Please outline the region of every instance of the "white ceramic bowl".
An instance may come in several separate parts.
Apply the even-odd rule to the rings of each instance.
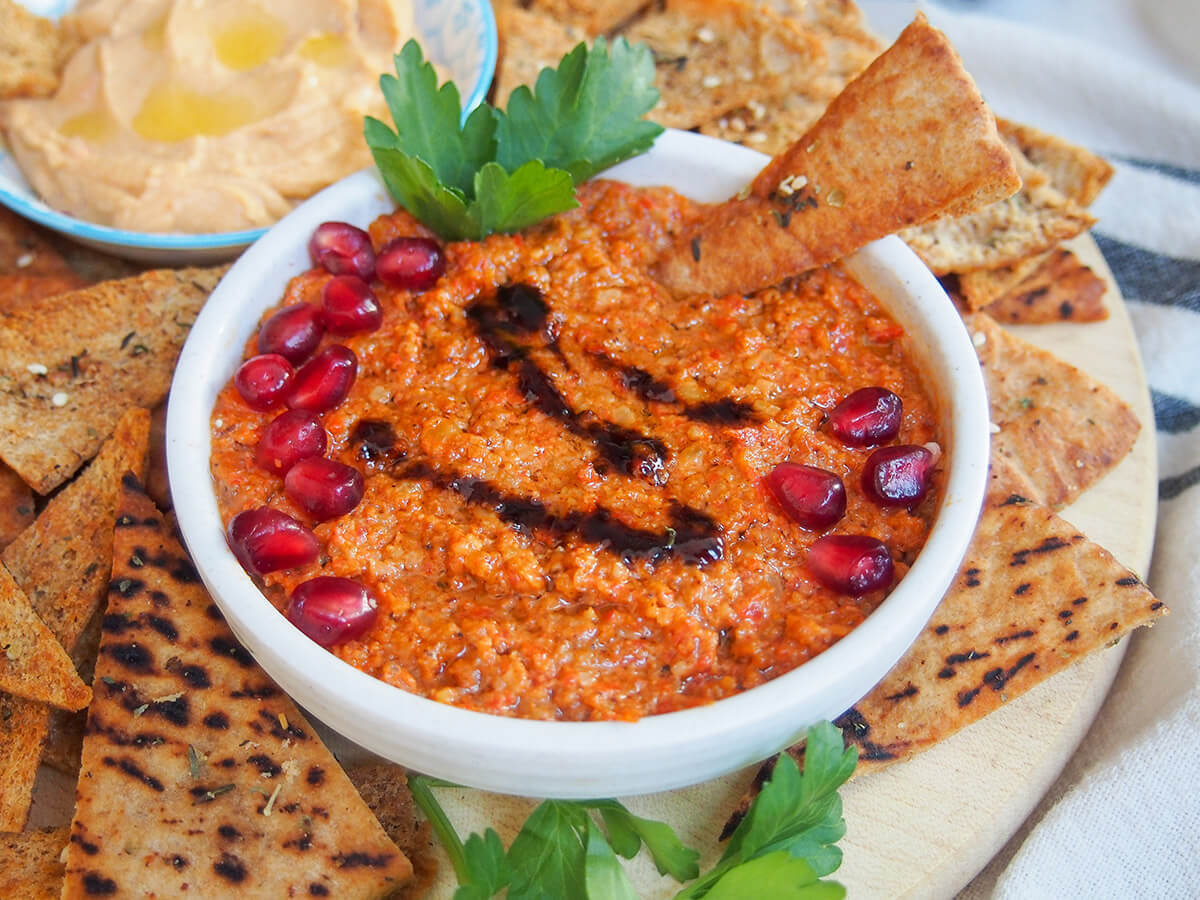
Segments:
[[[42,202],[25,179],[15,160],[0,142],[0,203],[25,217],[87,246],[140,262],[165,265],[197,265],[231,259],[264,234],[264,228],[206,234],[149,233],[125,230],[87,222],[59,211]],[[471,86],[464,100],[464,113],[482,102],[494,73],[499,48],[495,20],[489,0],[413,0],[418,35],[427,58],[443,66],[444,74],[457,84]],[[24,0],[31,11],[57,19],[74,7],[73,0]]]
[[[795,740],[815,720],[836,717],[858,700],[889,670],[919,633],[952,580],[974,528],[984,488],[989,443],[987,401],[976,356],[959,315],[932,275],[900,240],[891,236],[866,247],[847,261],[849,269],[886,304],[911,337],[912,350],[934,393],[949,466],[945,497],[925,547],[897,588],[856,630],[813,660],[771,682],[707,706],[645,718],[637,722],[547,722],[498,717],[448,706],[402,691],[349,666],[302,635],[267,601],[227,548],[209,475],[211,411],[217,394],[240,363],[242,349],[264,310],[279,300],[287,279],[309,267],[305,244],[315,225],[336,218],[363,225],[394,206],[374,174],[365,171],[327,189],[287,216],[239,260],[204,307],[182,352],[170,397],[167,425],[168,468],[180,528],[201,574],[236,633],[263,667],[299,702],[335,730],[372,751],[410,767],[451,781],[504,793],[573,798],[638,794],[696,783],[760,760]],[[689,133],[667,131],[651,151],[606,173],[634,184],[666,184],[702,200],[716,201],[738,192],[768,159],[753,151]]]

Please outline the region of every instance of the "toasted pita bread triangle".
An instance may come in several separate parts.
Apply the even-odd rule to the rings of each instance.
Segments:
[[[988,495],[1003,500],[1012,494],[1055,508],[1067,504],[1114,466],[1131,450],[1141,426],[1132,410],[1113,391],[1080,370],[1006,331],[982,312],[965,317],[968,330],[972,333],[987,387],[991,420],[1000,430],[992,436],[992,477]]]
[[[149,415],[145,410],[132,410],[124,415],[108,441],[85,471],[51,500],[36,521],[5,549],[2,560],[44,623],[73,660],[104,595],[112,565],[112,529],[104,524],[115,518],[123,471],[145,472]],[[0,831],[20,831],[27,817],[36,770],[49,727],[51,708],[43,704],[0,693]]]
[[[983,310],[995,320],[1007,324],[1046,324],[1060,322],[1092,322],[1107,319],[1108,311],[1104,304],[1105,282],[1070,251],[1060,247],[1038,261],[1032,273],[988,304]]]
[[[150,271],[132,278],[111,281],[41,299],[14,310],[0,310],[0,370],[9,376],[0,390],[0,456],[37,491],[44,494],[62,483],[96,452],[126,409],[156,406],[166,395],[176,358],[198,310],[223,273],[223,268]]]
[[[659,279],[675,294],[751,292],[807,269],[838,259],[879,237],[938,216],[966,214],[1011,195],[1021,186],[1013,161],[981,96],[948,40],[919,14],[892,46],[844,89],[807,133],[769,163],[755,179],[748,197],[714,207],[663,256],[656,268]]]
[[[64,900],[93,896],[100,890],[123,896],[271,897],[383,898],[411,876],[411,865],[384,832],[332,756],[291,700],[273,683],[235,639],[158,510],[130,474],[116,521],[112,580],[96,672],[96,695],[90,708],[67,861]]]
[[[982,717],[1088,654],[1110,644],[1135,627],[1150,624],[1168,611],[1140,581],[1101,547],[1087,540],[1076,528],[1046,508],[1019,500],[984,511],[956,581],[908,652],[868,695],[837,720],[847,742],[859,746],[858,775],[919,753]],[[787,751],[800,760],[804,748],[799,744]],[[745,812],[751,798],[744,798],[735,819]]]
[[[81,709],[91,701],[91,691],[80,678],[70,658],[29,604],[29,600],[17,585],[6,568],[0,565],[0,689],[14,695],[71,710]]]
[[[16,472],[0,462],[0,552],[27,527],[33,522],[36,516],[36,510],[32,492]]]
[[[1114,170],[1107,161],[1085,149],[1056,136],[1027,125],[999,119],[997,124],[1002,137],[1013,146],[1019,149],[1029,161],[1048,177],[1050,184],[1063,195],[1083,208],[1089,206],[1112,177]]]
[[[0,836],[0,896],[10,900],[58,900],[61,894],[64,868],[60,858],[68,839],[68,828],[60,827]]]
[[[429,821],[417,814],[415,804],[407,785],[407,772],[400,766],[384,762],[363,762],[346,768],[346,774],[388,835],[412,862],[414,875],[411,881],[389,900],[405,900],[423,897],[431,889],[438,870],[436,842]]]

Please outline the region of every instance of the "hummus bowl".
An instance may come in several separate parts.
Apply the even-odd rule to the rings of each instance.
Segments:
[[[102,251],[144,263],[167,265],[190,265],[217,262],[233,258],[265,233],[265,228],[197,234],[144,232],[111,227],[89,222],[52,208],[38,196],[0,139],[0,203],[22,216],[80,243]],[[469,86],[463,99],[464,115],[483,100],[493,77],[497,58],[498,40],[494,15],[488,0],[413,0],[412,8],[419,40],[427,57],[458,85]],[[26,0],[32,11],[57,18],[67,13],[74,4],[66,0],[50,4]]]
[[[211,418],[217,396],[242,361],[242,350],[264,311],[276,303],[289,279],[310,267],[306,240],[320,222],[339,219],[363,226],[395,207],[374,172],[361,172],[317,194],[276,225],[238,261],[204,307],[181,355],[170,397],[167,424],[168,467],[179,527],[202,577],[238,637],[273,678],[319,720],[367,749],[418,771],[477,788],[526,796],[574,798],[639,794],[695,784],[761,760],[795,740],[816,720],[835,718],[861,698],[893,666],[923,628],[952,581],[973,532],[984,490],[989,440],[987,399],[976,356],[960,316],[933,276],[897,237],[876,241],[843,262],[847,271],[883,303],[906,333],[909,353],[931,393],[944,453],[942,498],[925,544],[908,571],[882,604],[849,634],[807,662],[773,680],[709,704],[629,721],[545,721],[497,716],[447,705],[401,690],[352,667],[293,627],[248,576],[228,547],[211,477]],[[665,185],[700,201],[718,201],[737,193],[763,166],[768,158],[745,148],[689,133],[667,131],[650,152],[605,172],[605,177],[640,185]]]

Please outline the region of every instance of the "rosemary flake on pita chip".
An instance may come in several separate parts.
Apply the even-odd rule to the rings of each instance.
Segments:
[[[45,494],[69,478],[88,459],[94,455],[125,411],[138,406],[153,407],[165,397],[178,353],[203,302],[224,272],[223,268],[156,270],[128,279],[107,282],[40,300],[16,310],[0,310],[0,405],[0,456],[38,492]]]
[[[766,8],[745,0],[667,0],[664,7],[637,20],[621,33],[630,41],[648,44],[655,58],[660,101],[647,117],[665,126],[686,129],[701,125],[760,96],[772,96],[789,76],[795,78],[798,73],[818,73],[824,67],[825,55],[819,40]]]
[[[0,564],[0,690],[16,696],[73,711],[86,707],[91,698],[91,691],[80,678],[70,658],[51,632],[33,610],[27,598],[4,566]]]
[[[64,870],[61,856],[68,841],[68,830],[65,826],[0,835],[0,896],[10,900],[60,900]]]
[[[409,879],[411,864],[388,837],[297,707],[237,642],[163,518],[132,475],[126,476],[114,534],[114,564],[88,721],[67,857],[63,900],[94,895],[99,888],[117,895],[225,896],[382,898]]]
[[[836,97],[816,124],[786,151],[774,157],[753,182],[748,196],[713,207],[657,263],[656,276],[677,295],[745,293],[779,282],[786,277],[845,256],[874,239],[911,224],[977,209],[1014,193],[1021,185],[1010,153],[998,134],[991,114],[947,38],[919,14],[894,43]]]
[[[1133,411],[1110,388],[1055,356],[1007,332],[984,313],[964,317],[981,365],[988,394],[991,422],[999,429],[992,436],[992,477],[988,488],[991,501],[1014,494],[1052,508],[1065,506],[1112,468],[1130,451],[1141,427]]]
[[[1007,292],[990,302],[983,310],[993,319],[1004,324],[1044,324],[1064,322],[1080,323],[1101,321],[1109,317],[1104,301],[1106,283],[1068,249],[1059,248],[1040,261],[1032,273]]]
[[[836,720],[847,742],[860,748],[856,777],[919,753],[974,722],[1087,655],[1111,644],[1136,627],[1150,624],[1168,611],[1133,573],[1048,508],[1015,499],[1005,505],[985,509],[957,577],[928,624],[905,655],[873,690]],[[743,799],[729,824],[735,824],[748,807],[753,793]],[[786,751],[802,759],[802,744]]]

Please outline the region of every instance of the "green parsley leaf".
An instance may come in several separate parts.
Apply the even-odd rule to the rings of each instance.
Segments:
[[[594,822],[589,817],[586,822],[586,833],[585,879],[586,895],[590,900],[638,900],[637,894],[613,850]]]
[[[489,827],[482,837],[474,833],[469,835],[464,845],[465,855],[469,870],[468,878],[455,893],[455,900],[487,900],[501,891],[509,879],[504,846],[498,834]]]
[[[450,81],[438,88],[436,73],[415,41],[409,41],[395,57],[396,75],[383,75],[380,84],[396,130],[370,116],[364,123],[364,136],[390,195],[420,221],[448,240],[481,239],[491,233],[516,231],[577,205],[574,189],[579,182],[612,165],[647,150],[663,128],[640,117],[657,102],[652,58],[647,48],[598,39],[591,49],[582,43],[566,56],[557,70],[545,69],[539,76],[535,93],[524,87],[513,93],[508,114],[484,103],[471,112],[463,125],[459,91]]]
[[[823,882],[805,860],[794,857],[783,850],[750,861],[729,870],[706,895],[707,900],[744,900],[749,897],[766,898],[773,900],[842,900],[846,895],[845,887],[835,882]]]
[[[538,900],[549,897],[565,900],[588,900],[584,879],[586,848],[585,844],[587,812],[577,804],[563,801],[545,800],[531,813],[509,849],[508,860],[512,875],[507,900]]]
[[[676,881],[683,882],[695,878],[699,873],[697,861],[699,856],[698,852],[684,845],[671,827],[665,823],[635,816],[616,800],[595,801],[588,805],[599,811],[608,833],[608,839],[615,852],[626,858],[634,857],[644,843],[652,858],[659,873],[671,875]]]
[[[659,92],[654,86],[655,68],[650,48],[640,45],[631,46],[622,38],[613,42],[610,52],[605,38],[597,38],[591,50],[581,43],[563,58],[557,70],[542,69],[532,92],[524,85],[515,89],[508,100],[505,115],[497,122],[498,161],[510,171],[532,159],[540,159],[548,167],[566,169],[578,184],[614,164],[648,150],[663,128],[641,117],[658,102]]]

